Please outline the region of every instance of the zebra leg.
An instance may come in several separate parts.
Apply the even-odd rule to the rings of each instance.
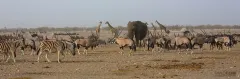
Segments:
[[[59,60],[62,61],[65,57],[65,55],[62,50],[60,53],[64,56]],[[70,55],[70,52],[69,53]]]
[[[34,49],[32,49],[32,51],[30,55],[34,55]]]
[[[160,51],[160,53],[165,52],[165,49],[161,48],[160,49],[159,53]]]
[[[22,55],[25,55],[24,49],[25,48],[21,47],[21,51]]]
[[[16,62],[13,50],[11,53],[12,55],[12,59],[14,63]]]
[[[25,56],[25,54],[24,50],[21,50],[23,56],[24,54]]]
[[[9,53],[8,55],[7,53],[7,58],[5,62],[9,62],[8,61],[10,57]]]
[[[3,61],[5,61],[7,57],[7,52],[2,52],[4,53],[3,56]]]
[[[2,60],[3,61],[4,61],[6,56],[5,55],[4,53]]]
[[[42,51],[40,50],[38,56],[37,61],[38,63],[40,59],[40,55],[42,54]]]
[[[58,63],[62,63],[60,61],[60,51],[57,52],[58,58]]]
[[[48,61],[46,62],[51,62],[48,58],[48,54],[46,52],[45,59]]]

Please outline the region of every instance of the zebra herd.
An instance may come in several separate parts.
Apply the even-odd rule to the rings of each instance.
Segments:
[[[60,40],[53,37],[54,38],[51,38],[45,37],[49,35],[44,35],[33,33],[35,34],[30,34],[30,32],[26,32],[28,33],[21,33],[17,35],[17,36],[13,34],[11,35],[0,35],[0,39],[4,39],[5,40],[0,40],[0,52],[4,54],[3,57],[3,61],[8,62],[9,58],[11,57],[15,63],[16,54],[18,47],[21,51],[23,56],[25,54],[25,50],[26,48],[30,48],[32,51],[30,55],[34,55],[34,54],[38,55],[37,62],[39,62],[41,53],[42,54],[45,53],[45,57],[47,61],[47,62],[51,62],[48,58],[48,54],[55,52],[57,52],[58,58],[58,62],[59,64],[61,60],[60,58],[60,54],[63,55],[63,59],[65,57],[65,53],[63,52],[69,52],[73,55],[75,55],[75,49],[78,49],[78,53],[80,54],[79,49],[80,47],[84,47],[84,53],[87,53],[87,49],[90,47],[92,48],[104,43],[105,41],[98,39],[98,36],[97,36],[93,34],[89,36],[87,37],[89,38],[71,38],[71,40],[61,39]]]
[[[106,41],[99,39],[99,37],[97,34],[93,34],[84,39],[84,37],[68,40],[60,39],[62,40],[55,39],[51,39],[44,36],[39,34],[32,34],[18,33],[20,34],[10,35],[0,35],[0,51],[3,55],[3,61],[8,62],[8,61],[11,57],[15,63],[16,61],[15,59],[18,47],[22,52],[22,55],[24,55],[25,49],[29,47],[32,50],[31,55],[35,55],[34,54],[38,55],[37,60],[38,63],[40,61],[39,57],[43,54],[45,53],[45,58],[47,62],[51,62],[48,58],[48,54],[55,52],[57,52],[58,63],[60,63],[62,59],[64,59],[65,55],[64,51],[65,52],[70,52],[73,56],[76,55],[76,50],[75,52],[76,48],[79,55],[80,53],[80,47],[84,47],[84,53],[87,54],[88,47],[89,48],[93,49],[93,48],[98,46],[101,44],[106,44]],[[149,51],[151,47],[153,52],[155,48],[160,48],[161,50],[165,50],[177,49],[179,54],[181,51],[181,49],[191,50],[191,53],[193,53],[193,49],[195,45],[198,45],[201,51],[202,51],[203,44],[205,44],[205,43],[210,45],[210,50],[217,48],[218,50],[222,50],[224,45],[229,52],[233,46],[239,42],[238,38],[240,38],[240,34],[215,34],[210,35],[206,34],[189,34],[191,35],[186,35],[180,36],[170,37],[167,35],[146,37],[143,41],[143,45],[139,45],[145,47],[147,46]],[[124,46],[129,46],[131,55],[132,51],[136,51],[136,45],[134,41],[128,38],[118,37],[116,37],[110,41],[109,42],[118,44],[120,49],[123,50]],[[60,55],[63,55],[63,58],[61,58],[60,59]],[[124,51],[119,51],[121,53]]]

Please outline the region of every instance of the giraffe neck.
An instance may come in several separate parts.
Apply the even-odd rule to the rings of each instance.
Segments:
[[[154,27],[153,23],[151,23],[152,26],[155,30],[155,25]]]
[[[160,27],[161,25],[157,20],[156,22]]]
[[[101,22],[98,26],[98,30],[100,28],[102,23]]]
[[[107,23],[111,30],[115,29],[109,24],[111,23]]]

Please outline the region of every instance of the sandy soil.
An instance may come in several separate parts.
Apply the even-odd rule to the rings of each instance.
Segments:
[[[17,63],[12,63],[11,59],[9,63],[0,63],[0,79],[6,79],[10,78],[15,79],[140,79],[171,79],[224,79],[228,78],[233,79],[240,79],[240,58],[238,46],[233,48],[231,52],[225,51],[219,51],[209,52],[208,48],[202,52],[198,52],[198,49],[194,50],[194,54],[186,54],[184,53],[178,54],[174,51],[167,51],[163,53],[155,52],[145,52],[140,49],[131,56],[128,55],[129,49],[126,48],[124,54],[122,55],[118,53],[119,50],[116,45],[107,45],[109,46],[97,48],[95,51],[89,51],[89,54],[84,54],[72,56],[71,54],[68,54],[62,62],[63,63],[57,63],[57,55],[55,54],[50,55],[49,57],[52,62],[50,63],[46,62],[44,53],[42,56],[39,63],[36,62],[37,56],[32,56],[28,54],[23,56],[19,52],[16,59]]]

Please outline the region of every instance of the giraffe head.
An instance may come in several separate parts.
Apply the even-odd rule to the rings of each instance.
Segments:
[[[107,22],[106,20],[105,24],[109,24],[108,20]]]

